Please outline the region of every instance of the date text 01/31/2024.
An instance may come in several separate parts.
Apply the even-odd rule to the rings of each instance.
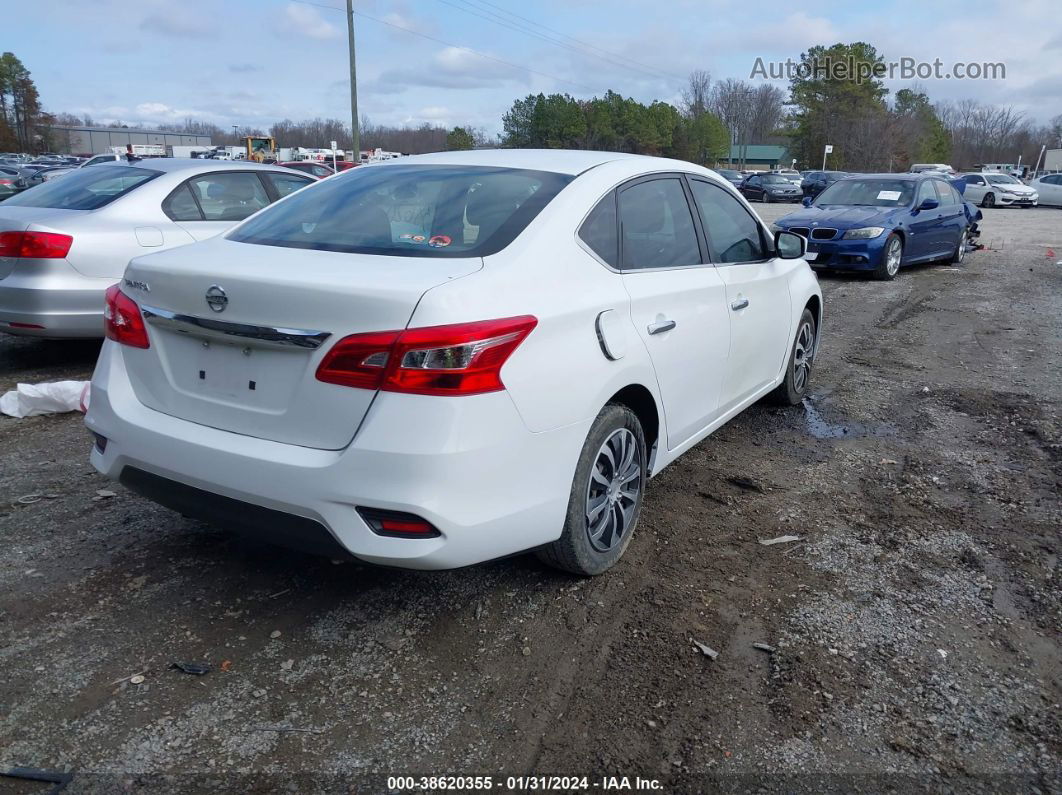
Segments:
[[[564,792],[601,790],[606,791],[658,791],[663,788],[659,780],[625,776],[606,776],[592,779],[587,776],[509,776],[505,777],[483,776],[445,776],[393,776],[387,778],[387,789],[392,792],[411,791],[433,792],[442,791],[486,791],[495,790],[512,792],[531,791],[560,791]]]

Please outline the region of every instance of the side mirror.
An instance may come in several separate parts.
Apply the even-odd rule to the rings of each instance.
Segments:
[[[806,208],[811,206],[813,200],[810,196],[805,196],[802,200],[802,205]]]
[[[931,210],[937,208],[939,205],[939,201],[936,199],[928,198],[923,201],[917,208],[919,210]]]
[[[795,233],[783,230],[775,233],[774,239],[775,247],[779,257],[783,259],[797,259],[803,256],[806,252],[807,240],[803,237]]]

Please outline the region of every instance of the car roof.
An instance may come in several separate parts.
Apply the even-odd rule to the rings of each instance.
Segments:
[[[237,169],[241,170],[254,169],[276,170],[276,166],[256,163],[252,161],[240,160],[235,161],[213,160],[190,158],[163,158],[147,158],[136,160],[131,163],[123,160],[116,161],[112,164],[101,164],[91,168],[114,168],[133,167],[166,173],[179,172],[185,170],[200,170],[219,171],[229,169]]]
[[[884,179],[904,181],[919,181],[917,180],[936,177],[940,179],[945,179],[944,175],[924,173],[918,173],[902,172],[900,173],[872,173],[846,174],[846,178],[855,178]]]
[[[608,162],[619,160],[644,160],[647,164],[678,163],[662,158],[613,152],[578,150],[528,149],[491,149],[487,150],[465,150],[409,156],[367,165],[374,167],[385,167],[399,164],[460,165],[526,169],[576,175]]]

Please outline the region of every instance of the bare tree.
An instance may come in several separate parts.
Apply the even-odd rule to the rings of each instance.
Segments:
[[[711,76],[708,71],[699,69],[690,73],[687,87],[682,92],[681,110],[688,118],[695,118],[708,110],[709,98],[711,87]]]

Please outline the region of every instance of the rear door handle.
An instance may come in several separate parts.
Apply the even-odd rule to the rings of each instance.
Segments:
[[[647,330],[650,335],[653,335],[661,333],[674,329],[678,324],[672,320],[665,320],[663,321],[655,322],[648,325]]]
[[[742,297],[732,302],[731,305],[732,310],[737,311],[748,307],[750,302],[747,298]]]

